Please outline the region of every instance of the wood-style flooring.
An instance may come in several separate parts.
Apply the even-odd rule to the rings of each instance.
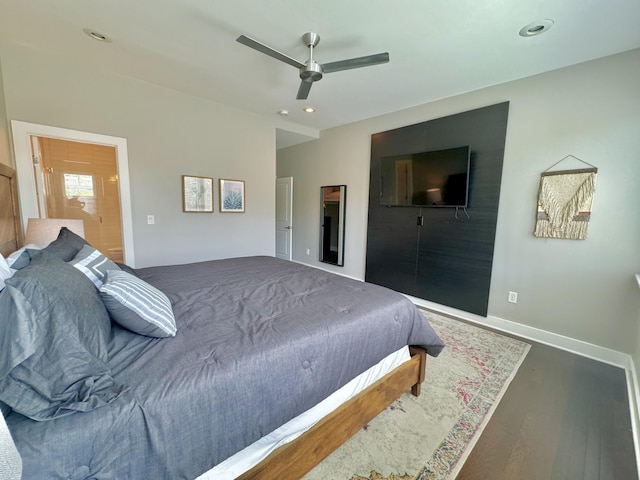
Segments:
[[[622,369],[544,345],[528,341],[532,345],[531,349],[457,478],[463,480],[636,480],[638,476],[634,450],[625,373]]]

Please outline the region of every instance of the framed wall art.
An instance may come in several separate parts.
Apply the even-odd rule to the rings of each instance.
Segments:
[[[572,155],[568,155],[541,174],[538,198],[534,236],[541,238],[551,238],[577,240],[586,240],[590,219],[598,169],[592,165]],[[555,166],[570,158],[586,164],[589,168],[565,170],[551,170]]]
[[[245,213],[245,182],[240,180],[219,179],[220,213]]]
[[[182,182],[183,204],[183,212],[190,213],[213,213],[213,178],[196,176],[182,175]]]

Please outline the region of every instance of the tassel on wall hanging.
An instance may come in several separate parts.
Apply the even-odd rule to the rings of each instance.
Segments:
[[[536,224],[534,234],[537,237],[581,240],[586,239],[596,182],[597,168],[573,156],[569,155],[550,167],[541,174]],[[553,167],[570,157],[590,166],[590,168],[558,171],[550,171]]]

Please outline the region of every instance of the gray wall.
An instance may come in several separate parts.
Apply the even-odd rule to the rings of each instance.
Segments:
[[[294,177],[294,226],[293,259],[318,266],[319,186],[325,184],[348,184],[345,263],[344,268],[321,266],[358,278],[364,278],[370,145],[371,134],[504,101],[510,102],[505,154],[488,315],[508,320],[631,354],[640,360],[638,321],[640,298],[633,274],[640,270],[640,216],[636,211],[640,203],[640,49],[461,95],[322,132],[319,140],[277,151],[277,175]],[[598,167],[599,171],[587,241],[536,239],[533,234],[540,173],[570,153]],[[508,290],[519,292],[518,304],[507,303]]]
[[[127,138],[128,147],[134,242],[137,267],[257,254],[273,255],[275,250],[275,128],[264,119],[152,84],[120,76],[19,46],[6,44],[0,47],[0,57],[2,61],[7,117],[11,119]],[[181,174],[215,177],[216,186],[215,214],[182,213]],[[246,180],[246,214],[218,213],[217,182],[219,178]],[[146,225],[147,214],[155,214],[155,225]]]

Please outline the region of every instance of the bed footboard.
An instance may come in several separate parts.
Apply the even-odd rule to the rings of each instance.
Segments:
[[[259,479],[263,480],[289,478],[300,478],[329,455],[405,392],[410,389],[417,397],[420,393],[420,385],[425,379],[426,350],[418,347],[410,347],[411,359],[394,370],[348,401],[315,425],[297,439],[279,448],[259,464],[239,477],[239,480]]]

